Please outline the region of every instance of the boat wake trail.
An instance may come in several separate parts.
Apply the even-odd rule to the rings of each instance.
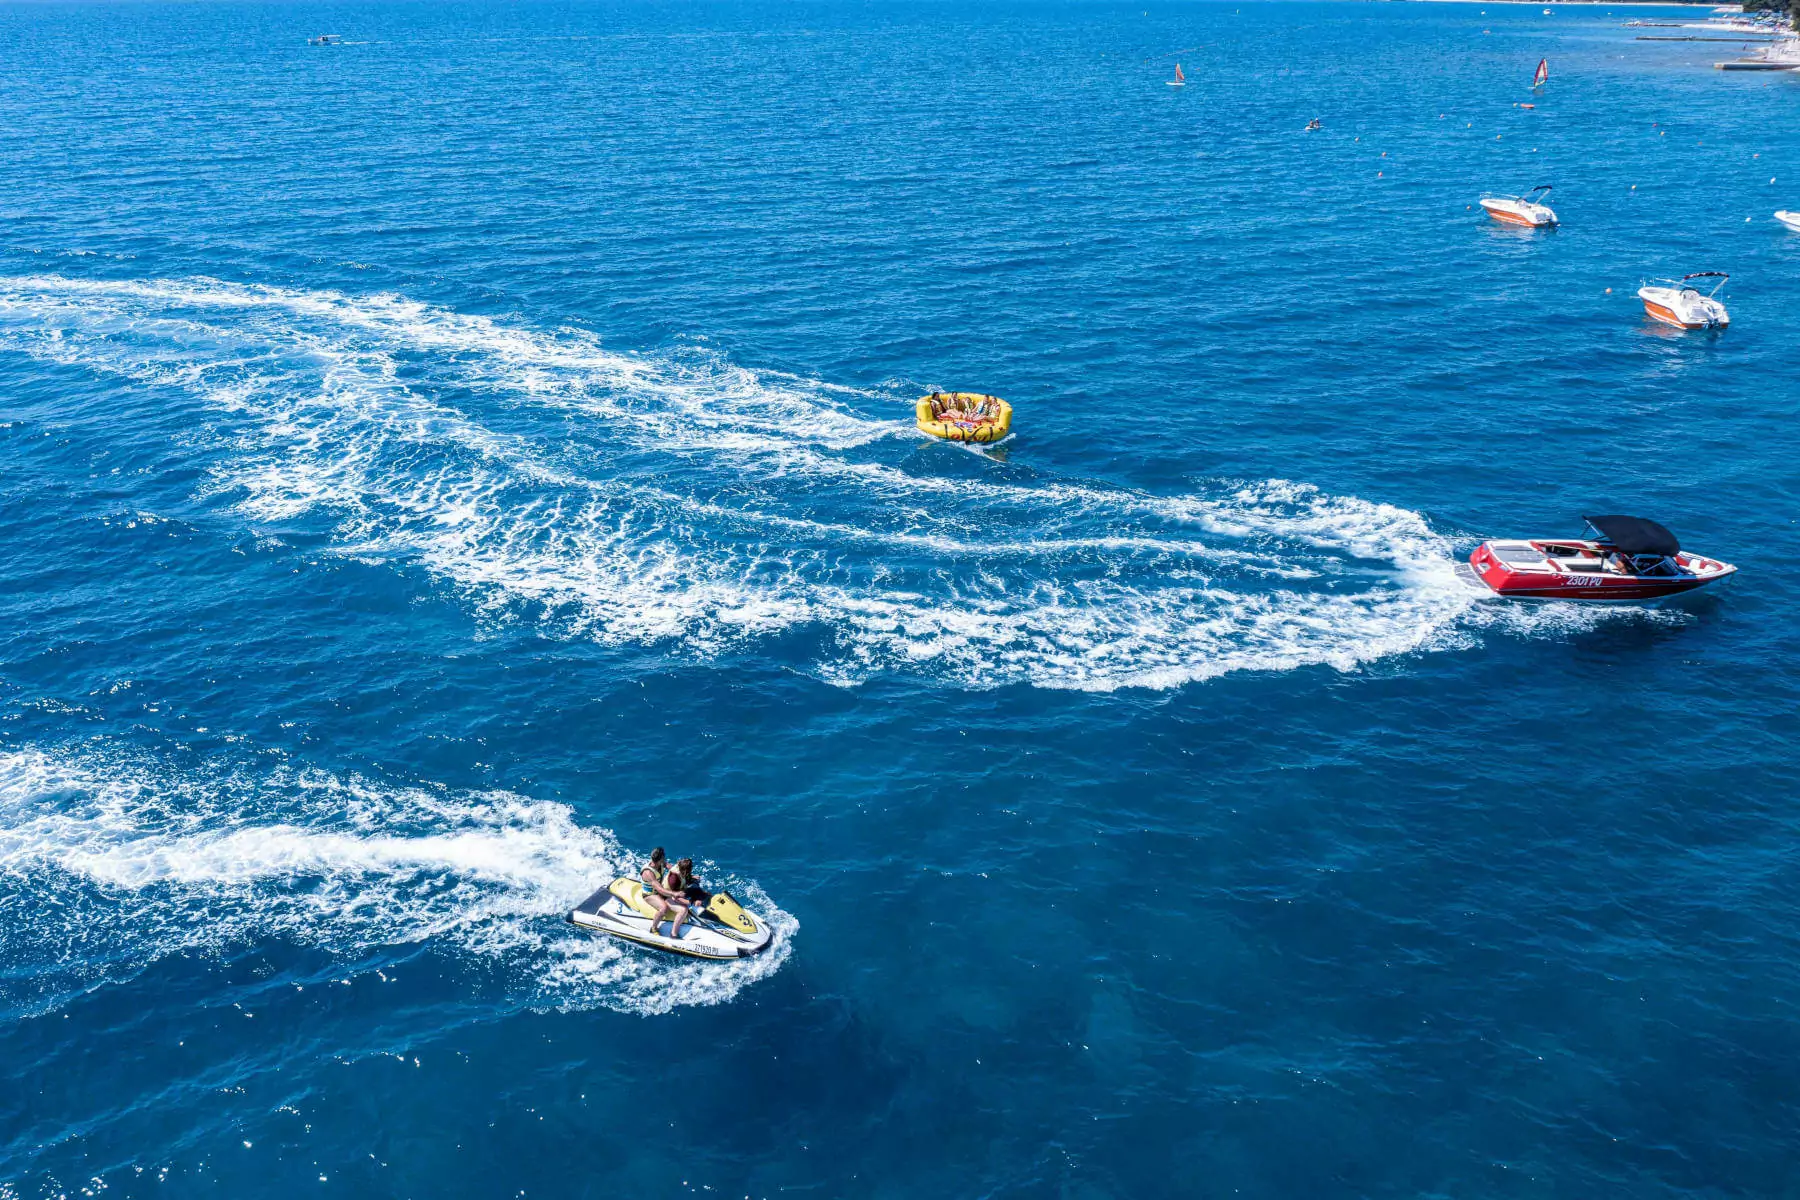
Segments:
[[[1391,655],[1465,643],[1474,597],[1453,578],[1451,545],[1416,513],[1281,480],[1217,483],[1180,496],[1029,477],[999,465],[979,479],[921,449],[910,423],[910,399],[741,368],[700,347],[650,357],[615,354],[580,329],[534,329],[387,295],[366,297],[199,280],[118,282],[42,276],[0,279],[0,347],[202,400],[211,497],[265,528],[319,528],[338,554],[424,567],[483,610],[611,644],[640,643],[705,657],[781,632],[804,638],[804,669],[841,684],[899,671],[966,687],[1167,688],[1233,671],[1327,665],[1344,670]]]
[[[347,958],[426,942],[489,965],[524,1005],[559,1008],[605,1007],[647,1013],[730,1000],[743,987],[778,970],[789,953],[797,922],[749,882],[729,880],[734,892],[772,925],[775,942],[758,957],[733,963],[692,963],[600,941],[567,925],[563,914],[599,885],[635,862],[606,832],[578,826],[569,807],[502,792],[470,793],[393,786],[312,771],[224,772],[200,778],[89,746],[71,755],[31,749],[0,754],[0,945],[0,1008],[38,1012],[98,983],[128,978],[147,964],[182,952],[223,953],[278,938]]]

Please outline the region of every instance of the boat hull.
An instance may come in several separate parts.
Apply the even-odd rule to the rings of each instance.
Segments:
[[[1690,594],[1722,580],[1698,580],[1676,587],[1648,587],[1638,588],[1618,586],[1592,588],[1567,586],[1568,578],[1544,577],[1546,578],[1517,581],[1506,587],[1487,586],[1494,594],[1504,599],[1548,601],[1569,601],[1587,604],[1620,604],[1647,605]]]
[[[1684,320],[1680,314],[1660,303],[1644,300],[1646,314],[1657,321],[1685,330],[1699,330],[1709,328],[1723,328],[1729,325],[1729,318],[1715,321],[1704,321]]]

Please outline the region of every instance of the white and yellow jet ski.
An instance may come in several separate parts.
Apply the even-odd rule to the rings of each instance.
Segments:
[[[669,935],[672,919],[654,920],[655,912],[645,898],[645,889],[639,881],[621,877],[587,898],[570,913],[568,919],[579,927],[605,933],[654,948],[705,959],[733,959],[753,955],[769,944],[770,928],[740,907],[728,892],[713,892],[704,906],[693,907],[677,938]]]

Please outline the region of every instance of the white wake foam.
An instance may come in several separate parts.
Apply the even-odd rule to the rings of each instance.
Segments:
[[[487,962],[508,979],[522,1003],[555,1007],[605,1006],[643,1013],[728,1001],[744,986],[781,968],[798,925],[752,883],[717,875],[774,929],[773,945],[758,957],[733,963],[681,962],[582,933],[562,919],[579,900],[635,862],[606,831],[579,826],[567,806],[500,792],[472,794],[425,788],[400,788],[313,771],[229,772],[194,778],[91,747],[70,755],[31,749],[0,754],[0,905],[10,916],[0,927],[0,956],[9,965],[0,993],[28,1008],[179,952],[227,950],[269,939],[286,939],[348,957],[391,946],[430,942]]]
[[[653,358],[613,353],[580,329],[537,330],[388,295],[365,297],[208,281],[105,281],[38,276],[0,280],[0,347],[201,397],[233,452],[211,463],[215,491],[257,523],[326,521],[340,553],[421,564],[483,606],[533,614],[570,634],[706,654],[781,630],[816,629],[815,671],[842,683],[897,670],[935,675],[964,686],[1169,687],[1231,671],[1325,664],[1341,669],[1400,653],[1461,643],[1474,596],[1453,579],[1451,545],[1415,513],[1282,480],[1221,484],[1171,497],[1072,482],[1026,483],[911,471],[910,399],[741,368],[698,348]]]

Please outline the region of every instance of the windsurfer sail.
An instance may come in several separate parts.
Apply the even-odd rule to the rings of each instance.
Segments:
[[[1547,59],[1541,59],[1534,74],[1533,85],[1534,88],[1541,87],[1547,82],[1548,78]]]
[[[1175,87],[1180,87],[1185,86],[1185,76],[1179,63],[1175,63],[1174,78],[1168,82],[1168,86]]]

